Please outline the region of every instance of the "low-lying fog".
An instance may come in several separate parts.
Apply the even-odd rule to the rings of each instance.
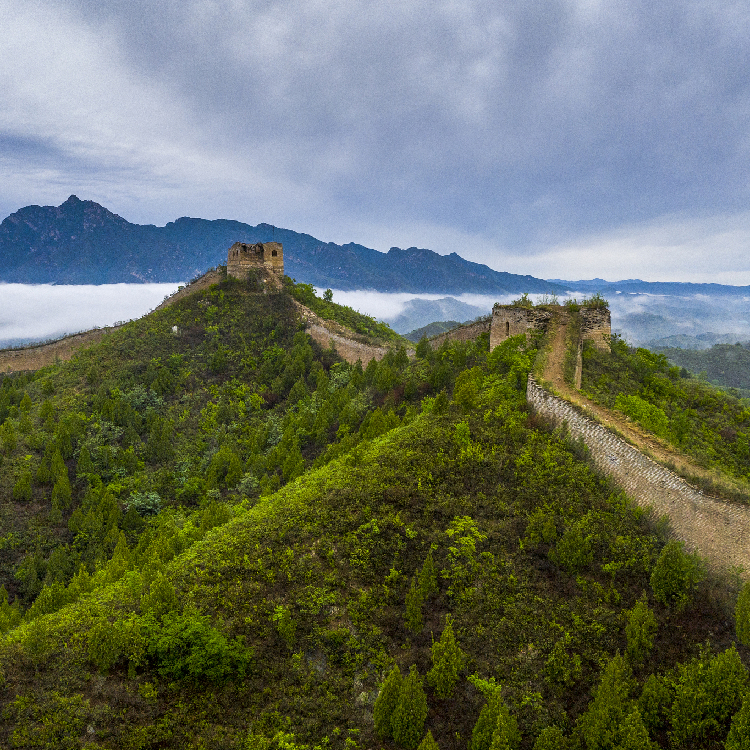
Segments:
[[[59,337],[68,334],[142,317],[162,302],[165,297],[177,290],[177,283],[150,284],[76,285],[31,285],[2,283],[0,287],[0,348]]]
[[[683,297],[642,294],[612,294],[609,298],[613,329],[633,345],[681,346],[685,348],[706,348],[716,343],[750,340],[750,298],[696,295]],[[456,296],[392,294],[364,291],[345,292],[333,290],[335,301],[388,322],[398,333],[407,333],[437,320],[453,320],[461,322],[491,313],[493,303],[507,304],[520,295],[493,296],[465,294]],[[582,300],[587,294],[575,292],[568,296]],[[537,303],[543,295],[529,295]],[[560,296],[558,300],[563,303],[567,297]]]
[[[67,334],[137,318],[149,312],[177,288],[178,284],[123,284],[88,286],[0,284],[0,348],[54,338]],[[609,299],[612,316],[612,328],[632,344],[681,346],[687,348],[705,348],[716,342],[750,341],[750,298],[695,296],[684,297],[637,294],[612,294]],[[494,302],[506,304],[517,298],[517,294],[503,296],[471,294],[455,295],[391,293],[333,290],[334,301],[386,321],[400,333],[406,333],[438,320],[466,321],[490,313]],[[581,300],[585,295],[576,293],[571,295]],[[532,299],[539,301],[540,295],[532,295]]]

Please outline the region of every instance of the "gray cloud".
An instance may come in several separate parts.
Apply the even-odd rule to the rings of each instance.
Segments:
[[[0,0],[0,16],[12,42],[0,56],[0,127],[10,141],[0,166],[9,170],[0,202],[9,211],[29,202],[59,202],[72,191],[101,202],[131,220],[162,223],[184,214],[273,222],[333,240],[358,241],[384,249],[393,244],[431,246],[440,251],[472,249],[497,269],[522,261],[537,265],[560,249],[585,248],[628,234],[635,239],[656,222],[674,227],[673,246],[695,222],[742,213],[748,202],[749,12],[745,4],[512,0],[508,2],[374,2],[321,3],[317,0],[148,2],[40,1],[22,11]],[[740,257],[728,251],[726,273]],[[30,154],[27,143],[45,144]],[[636,264],[650,258],[634,251]]]

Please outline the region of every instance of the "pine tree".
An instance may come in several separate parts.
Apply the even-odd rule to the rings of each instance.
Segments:
[[[495,750],[504,749],[514,750],[519,746],[521,738],[516,721],[501,698],[499,688],[491,695],[482,710],[472,732],[472,736],[469,745],[469,750]]]
[[[632,707],[630,696],[632,685],[632,676],[630,668],[625,658],[618,654],[606,665],[599,686],[595,689],[593,699],[586,711],[579,719],[577,728],[584,740],[588,750],[607,750],[616,746],[619,729]]]
[[[737,638],[744,646],[750,646],[750,580],[744,584],[744,585],[738,597],[735,612]]]
[[[432,733],[428,729],[428,731],[418,748],[418,750],[439,750],[439,746],[434,739]]]
[[[398,665],[395,665],[382,685],[374,706],[373,715],[376,734],[382,739],[392,738],[391,719],[398,702],[403,680]]]
[[[634,663],[642,661],[648,654],[653,646],[653,642],[657,627],[656,618],[648,606],[644,595],[642,599],[638,601],[628,615],[628,621],[625,629],[627,640],[627,654]]]
[[[412,665],[408,676],[404,680],[399,695],[398,702],[391,718],[392,735],[395,743],[409,750],[415,750],[424,732],[424,725],[428,711],[426,697],[419,674],[415,665]]]
[[[446,624],[440,639],[432,644],[432,658],[433,666],[427,675],[427,680],[430,685],[434,686],[436,695],[443,700],[451,695],[458,680],[464,661],[464,656],[455,639],[450,616],[446,616]]]
[[[421,632],[423,625],[422,609],[423,601],[422,593],[417,581],[417,577],[415,575],[412,579],[410,589],[406,597],[406,611],[405,615],[407,626],[411,631],[417,633]]]
[[[438,594],[437,577],[437,573],[434,562],[432,551],[430,551],[420,571],[419,578],[419,588],[423,599],[425,600],[432,594]]]
[[[13,499],[22,502],[29,502],[32,498],[32,477],[30,468],[25,468],[22,472],[13,489]]]

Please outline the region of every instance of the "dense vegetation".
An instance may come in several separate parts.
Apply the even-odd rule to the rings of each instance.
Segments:
[[[536,351],[520,336],[488,353],[488,336],[434,350],[422,340],[412,361],[401,348],[362,369],[317,348],[300,329],[289,294],[261,294],[252,283],[228,281],[123,328],[69,363],[2,380],[1,570],[7,593],[0,604],[0,744],[12,748],[451,748],[586,748],[720,747],[745,748],[750,728],[746,642],[750,642],[750,589],[738,600],[736,644],[732,624],[733,584],[707,576],[699,559],[660,537],[623,495],[587,465],[585,450],[528,413],[523,390]]]
[[[686,370],[671,365],[665,355],[640,348],[633,349],[615,335],[611,353],[602,352],[589,345],[584,348],[582,388],[589,396],[609,407],[620,410],[638,422],[647,430],[667,440],[680,450],[692,456],[703,466],[715,468],[743,481],[750,481],[750,409],[745,402],[690,376]]]
[[[676,348],[664,348],[659,350],[674,364],[693,373],[702,374],[711,383],[727,389],[735,389],[735,396],[750,397],[750,344],[736,344],[717,344],[706,350],[696,350]]]
[[[387,325],[370,316],[365,315],[354,310],[350,307],[333,303],[333,297],[332,290],[327,289],[322,299],[317,296],[312,284],[296,283],[292,278],[284,277],[284,289],[299,302],[311,309],[322,319],[335,321],[355,332],[381,342],[394,342],[408,343]]]

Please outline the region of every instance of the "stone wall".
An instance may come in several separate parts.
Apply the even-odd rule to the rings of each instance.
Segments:
[[[457,327],[451,330],[437,335],[429,339],[429,343],[433,349],[437,349],[447,340],[467,341],[476,339],[482,334],[490,331],[492,321],[491,316],[480,320]]]
[[[35,371],[53,364],[57,361],[69,361],[78,349],[91,345],[99,341],[106,335],[120,327],[118,326],[97,329],[68,336],[53,342],[16,349],[0,350],[0,373]]]
[[[582,307],[580,311],[581,329],[581,337],[582,341],[591,341],[596,348],[603,350],[609,350],[610,346],[611,328],[611,318],[609,308],[586,307]]]
[[[552,312],[544,308],[528,308],[506,305],[494,304],[491,323],[490,346],[490,351],[508,338],[534,330],[545,330],[552,318]]]
[[[540,387],[530,375],[527,390],[527,399],[533,411],[559,426],[566,424],[572,438],[583,439],[597,468],[610,477],[640,506],[650,509],[654,517],[670,516],[672,535],[685,541],[688,549],[697,550],[710,561],[726,569],[747,565],[747,550],[750,543],[750,513],[747,507],[722,501],[705,495],[674,473],[658,464],[609,430],[578,412],[570,403],[551,394]]]
[[[248,270],[252,268],[264,268],[281,277],[284,275],[283,252],[282,244],[275,242],[250,244],[246,243],[236,242],[229,249],[227,263],[227,275],[243,279],[247,276]]]
[[[361,361],[364,367],[373,359],[380,361],[388,351],[386,348],[368,345],[331,331],[323,325],[309,322],[305,330],[313,339],[324,348],[329,348],[332,342],[337,353],[346,361],[351,364]]]

